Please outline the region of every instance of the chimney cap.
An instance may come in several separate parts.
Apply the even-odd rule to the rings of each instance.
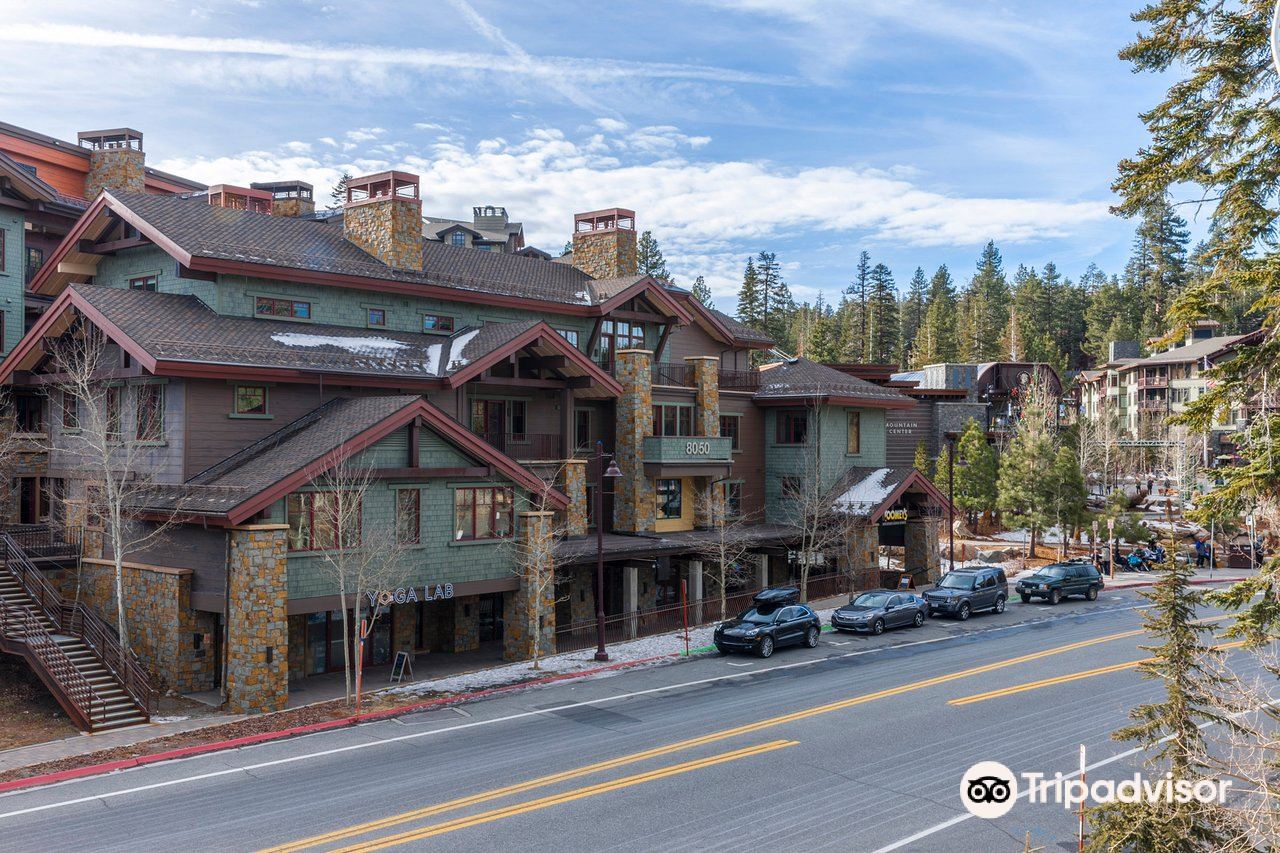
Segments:
[[[141,150],[143,134],[135,129],[125,127],[118,128],[77,132],[77,141],[80,146],[95,150],[106,150],[127,148]]]
[[[622,230],[635,231],[635,211],[623,208],[616,207],[575,214],[574,219],[574,233]]]
[[[391,170],[349,179],[346,184],[346,206],[360,204],[392,197],[408,201],[420,201],[419,188],[420,179],[418,175],[402,171]]]
[[[251,182],[250,188],[269,192],[276,199],[298,198],[309,199],[313,197],[314,186],[307,182],[299,180],[281,180],[283,181],[259,182]]]
[[[247,210],[259,213],[271,213],[273,197],[271,192],[262,189],[250,188],[226,184],[217,184],[209,187],[206,193],[210,205],[233,209]]]

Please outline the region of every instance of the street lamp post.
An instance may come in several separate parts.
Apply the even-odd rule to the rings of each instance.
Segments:
[[[948,460],[948,520],[949,558],[950,569],[955,569],[954,526],[954,468],[957,433],[949,432],[945,434],[949,447]]]
[[[595,582],[597,613],[597,649],[594,656],[595,661],[604,662],[610,660],[605,646],[605,611],[603,585],[604,570],[603,545],[603,491],[605,478],[619,478],[621,474],[612,455],[603,454],[603,441],[596,441],[596,461],[597,479],[594,503],[597,549],[596,575]],[[604,464],[607,457],[609,462],[607,471]]]

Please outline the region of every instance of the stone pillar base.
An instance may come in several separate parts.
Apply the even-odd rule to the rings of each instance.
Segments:
[[[228,561],[229,605],[226,622],[229,627],[226,651],[226,709],[234,713],[255,713],[282,710],[288,699],[289,639],[286,605],[287,598],[286,525],[264,524],[229,528],[230,552]]]

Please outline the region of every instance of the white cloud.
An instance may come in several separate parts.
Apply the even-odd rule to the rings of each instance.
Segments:
[[[594,134],[578,141],[552,128],[534,128],[521,139],[489,138],[469,144],[453,139],[433,143],[428,153],[369,157],[339,155],[328,148],[312,154],[252,151],[229,157],[173,159],[156,162],[158,168],[213,183],[299,178],[313,182],[321,199],[343,171],[360,174],[398,167],[421,175],[424,209],[433,215],[460,216],[476,204],[502,204],[524,223],[530,244],[556,251],[570,234],[573,212],[619,206],[636,209],[639,227],[656,231],[673,271],[687,284],[702,273],[718,297],[735,292],[745,258],[761,248],[789,239],[802,239],[813,245],[843,242],[851,258],[861,239],[906,246],[976,248],[991,238],[1004,245],[1076,236],[1109,218],[1106,200],[962,197],[928,189],[922,176],[909,168],[882,170],[844,166],[794,168],[767,161],[689,159],[688,150],[708,145],[701,137],[686,137],[675,127],[643,129],[662,144],[637,146],[613,135]],[[798,296],[809,298],[817,291],[803,284],[804,269],[791,274]]]

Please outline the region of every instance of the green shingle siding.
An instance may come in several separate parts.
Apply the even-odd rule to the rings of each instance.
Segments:
[[[886,458],[885,435],[886,428],[884,411],[879,409],[854,409],[824,406],[815,414],[810,411],[810,441],[819,441],[818,461],[822,474],[823,489],[830,488],[843,473],[852,467],[884,467]],[[765,491],[766,521],[773,523],[786,523],[789,514],[788,501],[782,500],[780,477],[803,475],[813,452],[809,445],[780,445],[775,442],[777,409],[771,408],[765,411]],[[848,412],[858,412],[861,417],[861,452],[855,456],[847,453]]]
[[[16,345],[23,335],[24,318],[25,262],[25,234],[23,216],[0,208],[0,228],[4,233],[4,262],[0,270],[0,309],[3,313],[3,327],[0,331],[0,355],[6,354]]]

